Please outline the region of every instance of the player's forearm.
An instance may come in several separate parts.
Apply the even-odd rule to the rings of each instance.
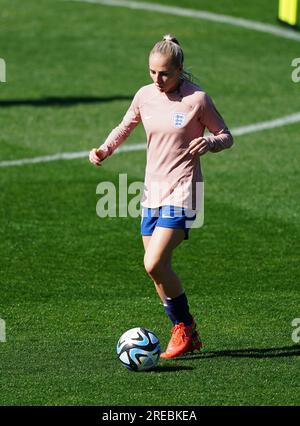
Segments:
[[[127,111],[121,123],[111,131],[107,138],[105,142],[100,146],[99,151],[101,150],[101,156],[103,160],[112,154],[128,137],[133,130],[139,123],[141,120],[138,104],[137,95],[135,95],[134,99],[131,105]]]
[[[108,136],[106,140],[99,148],[100,151],[101,149],[101,153],[103,156],[103,160],[105,159],[113,153],[127,138],[131,132],[132,129],[121,124],[120,125],[113,129],[109,135]]]
[[[233,138],[229,130],[225,129],[218,134],[211,136],[207,136],[206,139],[208,140],[209,144],[209,151],[213,152],[215,153],[231,147],[233,144]]]

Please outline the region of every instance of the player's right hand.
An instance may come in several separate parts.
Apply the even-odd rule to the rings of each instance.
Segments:
[[[91,150],[89,154],[89,161],[93,164],[97,166],[101,166],[102,157],[100,149],[95,148]]]

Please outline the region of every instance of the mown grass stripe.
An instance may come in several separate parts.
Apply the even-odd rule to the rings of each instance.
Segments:
[[[283,126],[300,122],[300,112],[298,112],[293,114],[281,117],[276,119],[253,124],[239,127],[239,128],[232,129],[233,136],[240,136],[265,130]],[[0,168],[25,165],[30,164],[42,163],[61,160],[70,160],[88,157],[90,151],[80,151],[76,152],[67,152],[50,155],[31,158],[1,161],[0,164]],[[145,143],[126,145],[119,148],[114,153],[118,153],[143,150],[147,147]]]
[[[273,25],[251,20],[220,14],[213,13],[211,12],[173,6],[164,5],[145,2],[130,1],[124,0],[64,0],[67,1],[72,1],[90,3],[116,7],[125,7],[138,10],[146,10],[186,17],[200,19],[237,26],[243,28],[266,33],[276,36],[300,42],[300,34],[297,33],[291,30],[280,28]]]

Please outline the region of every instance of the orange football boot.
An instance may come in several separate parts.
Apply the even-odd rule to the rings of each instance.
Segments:
[[[185,326],[183,322],[176,325],[172,328],[172,335],[169,343],[165,352],[160,355],[161,358],[172,358],[179,357],[189,352],[193,352],[193,351],[202,347],[202,343],[196,330],[196,325],[194,321],[190,326]]]

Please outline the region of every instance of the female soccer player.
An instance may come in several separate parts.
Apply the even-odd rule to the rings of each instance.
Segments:
[[[195,219],[195,212],[199,207],[199,197],[195,188],[202,179],[199,157],[208,152],[217,152],[229,147],[234,143],[231,134],[208,94],[192,82],[189,74],[183,69],[184,55],[178,40],[170,35],[165,35],[163,40],[155,44],[149,55],[149,70],[153,83],[142,87],[135,95],[131,105],[120,124],[112,130],[104,143],[98,148],[91,149],[89,157],[92,164],[99,166],[126,139],[134,128],[142,121],[147,135],[147,159],[142,206],[141,234],[145,251],[144,260],[145,269],[153,281],[166,312],[173,324],[170,341],[165,352],[161,354],[161,358],[173,358],[203,347],[196,328],[196,324],[190,312],[187,298],[180,279],[171,267],[171,261],[174,250],[182,241],[187,239],[191,222]],[[212,135],[203,137],[205,127]]]

